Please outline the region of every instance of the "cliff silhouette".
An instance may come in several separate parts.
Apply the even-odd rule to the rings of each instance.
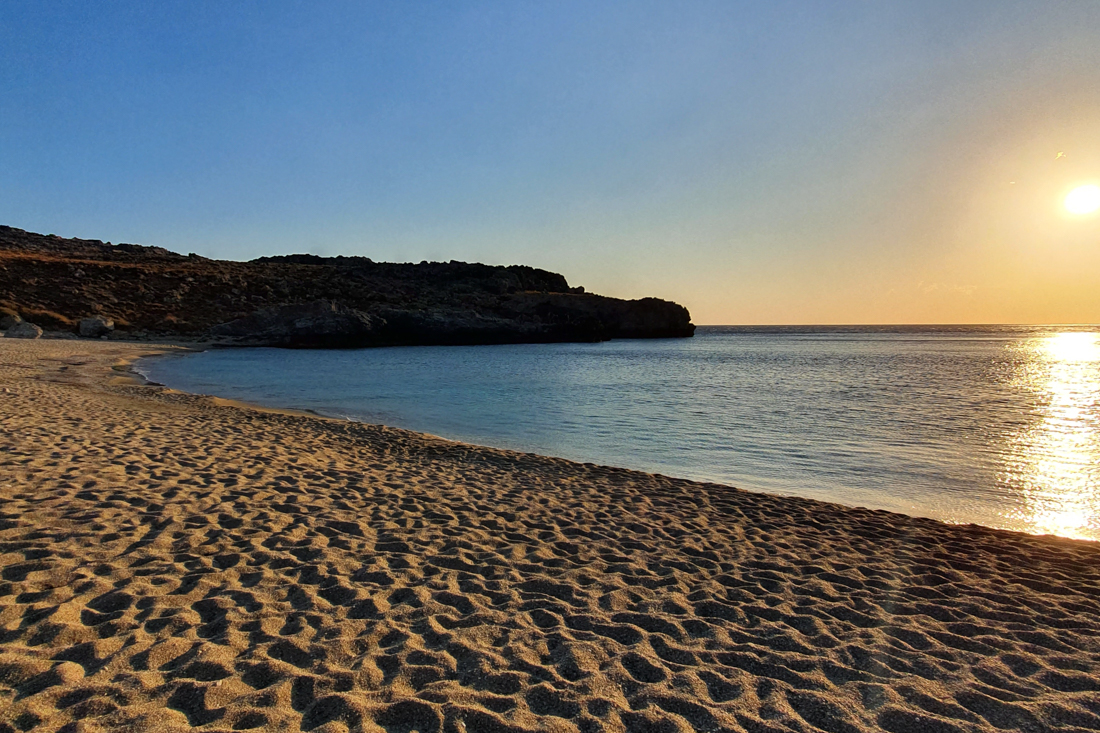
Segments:
[[[12,323],[21,319],[52,333],[107,334],[111,337],[210,340],[221,344],[302,347],[354,347],[408,344],[467,344],[590,341],[624,338],[687,337],[695,332],[686,307],[656,298],[625,300],[585,293],[583,288],[571,288],[562,275],[526,266],[493,266],[462,262],[380,263],[364,257],[277,256],[244,262],[217,260],[175,253],[162,248],[42,235],[0,225],[0,314]]]

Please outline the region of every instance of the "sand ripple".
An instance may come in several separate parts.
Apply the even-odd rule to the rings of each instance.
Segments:
[[[1092,544],[939,523],[443,441],[405,431],[227,406],[215,400],[130,384],[108,366],[143,349],[119,344],[0,341],[0,721],[0,730],[350,730],[407,732],[642,731],[1031,731],[1100,730],[1100,548]]]

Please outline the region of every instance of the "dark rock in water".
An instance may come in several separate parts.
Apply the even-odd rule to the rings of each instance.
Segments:
[[[25,321],[21,321],[5,331],[5,338],[39,339],[43,333],[43,329],[35,325]]]
[[[371,344],[373,334],[382,322],[358,311],[327,301],[319,300],[310,303],[262,309],[248,316],[215,326],[209,330],[211,335],[235,345],[255,345],[297,348],[349,348]]]
[[[6,331],[23,321],[20,316],[13,314],[4,314],[0,319],[0,330]]]
[[[114,330],[114,320],[100,316],[81,318],[78,327],[78,332],[81,337],[90,338],[98,338],[107,334]]]

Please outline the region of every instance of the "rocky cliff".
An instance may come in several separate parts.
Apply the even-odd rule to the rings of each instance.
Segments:
[[[0,225],[0,315],[18,316],[49,331],[79,333],[81,320],[94,317],[113,322],[113,336],[214,340],[226,344],[304,347],[351,347],[400,344],[466,344],[604,340],[614,338],[687,337],[695,332],[688,311],[678,304],[653,298],[629,301],[584,293],[583,288],[570,288],[563,276],[527,266],[491,266],[459,262],[407,264],[377,263],[368,258],[301,255],[261,258],[248,262],[221,261],[174,253],[162,248],[40,235]]]

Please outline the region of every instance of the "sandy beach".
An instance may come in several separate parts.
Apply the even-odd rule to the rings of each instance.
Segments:
[[[0,731],[219,730],[465,732],[574,731],[922,732],[1100,730],[1100,545],[961,526],[446,441],[402,430],[263,410],[138,383],[125,364],[168,347],[109,342],[1,340],[0,349]]]

